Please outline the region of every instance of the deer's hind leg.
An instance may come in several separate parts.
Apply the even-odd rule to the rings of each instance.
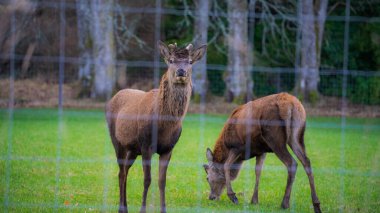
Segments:
[[[127,184],[127,178],[129,169],[133,164],[137,156],[134,152],[129,151],[124,148],[126,147],[118,147],[118,149],[116,149],[118,165],[119,165],[119,189],[120,197],[119,212],[128,212],[127,203],[127,192],[126,188]]]
[[[281,134],[282,130],[272,130],[272,131],[277,133],[278,134],[274,134],[269,132],[262,138],[265,140],[267,144],[281,161],[284,163],[287,168],[288,172],[287,184],[286,187],[285,192],[281,206],[281,207],[285,209],[289,208],[289,204],[292,187],[294,181],[297,168],[297,163],[296,161],[291,155],[287,149],[286,144],[285,134]]]
[[[301,133],[297,135],[298,131],[294,130],[294,133],[292,138],[289,144],[294,153],[301,162],[305,170],[309,180],[311,191],[311,195],[314,208],[314,211],[317,213],[321,212],[320,207],[320,202],[317,196],[315,187],[313,174],[310,161],[306,154],[306,152],[304,146],[304,135],[305,127],[304,127],[299,130],[302,131],[298,133]]]
[[[127,182],[127,177],[129,169],[133,164],[137,156],[137,155],[132,152],[128,151],[126,147],[121,145],[114,135],[114,127],[112,124],[109,113],[107,113],[107,121],[109,129],[111,140],[115,150],[118,166],[119,164],[119,172],[118,176],[119,180],[119,212],[128,212],[127,203],[127,194],[126,190]]]
[[[256,157],[256,164],[255,168],[256,180],[255,184],[254,193],[252,197],[251,202],[253,204],[258,204],[258,191],[260,179],[262,169],[264,161],[266,157],[266,153],[264,153]]]

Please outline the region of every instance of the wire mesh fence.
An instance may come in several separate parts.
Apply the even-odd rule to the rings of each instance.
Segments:
[[[46,0],[32,1],[23,0],[13,4],[9,1],[0,1],[0,15],[4,21],[0,29],[5,29],[0,38],[1,121],[0,126],[1,150],[0,154],[1,191],[1,209],[6,212],[41,211],[117,211],[119,207],[118,170],[115,155],[108,134],[103,112],[72,110],[77,106],[84,108],[104,108],[104,101],[96,101],[93,90],[96,72],[87,70],[94,70],[103,66],[105,59],[86,55],[86,50],[103,51],[108,46],[114,46],[113,64],[115,71],[112,77],[106,74],[99,80],[104,84],[114,81],[113,93],[124,88],[132,88],[147,91],[160,86],[160,80],[168,67],[161,58],[157,41],[179,42],[179,46],[184,46],[193,41],[195,18],[199,15],[195,8],[196,1],[100,1],[72,0],[50,1]],[[378,210],[379,191],[375,188],[380,184],[378,132],[380,125],[378,120],[380,99],[380,76],[378,58],[367,54],[376,53],[379,32],[370,28],[379,24],[379,1],[368,1],[369,9],[360,10],[365,3],[347,0],[329,3],[330,13],[326,16],[325,35],[326,41],[322,46],[318,88],[322,101],[318,103],[306,103],[306,112],[314,115],[308,123],[307,128],[306,146],[313,164],[322,210],[334,212],[356,211],[370,212]],[[227,3],[223,1],[209,1],[213,6],[208,15],[212,32],[208,37],[207,74],[207,91],[198,102],[190,102],[190,114],[185,117],[180,143],[174,149],[168,172],[167,207],[168,212],[261,211],[280,211],[279,207],[286,181],[286,172],[282,164],[273,154],[263,171],[275,178],[263,178],[264,188],[261,201],[265,204],[259,207],[249,204],[254,184],[254,162],[248,161],[243,164],[241,174],[236,182],[237,194],[242,204],[236,207],[229,203],[227,196],[221,198],[222,204],[210,204],[208,200],[210,190],[202,166],[206,162],[205,153],[207,147],[213,146],[228,114],[238,105],[225,103],[223,97],[229,92],[225,81],[228,68],[228,18]],[[252,26],[248,40],[253,53],[252,63],[243,68],[253,82],[252,90],[254,99],[279,92],[290,92],[303,99],[294,88],[301,71],[301,32],[297,25],[301,15],[302,1],[282,4],[273,3],[271,7],[279,9],[272,13],[264,9],[265,1],[247,1],[257,5],[247,15],[248,25]],[[96,40],[87,40],[86,35],[94,32],[85,28],[97,20],[80,17],[80,11],[105,20],[109,17],[114,17],[108,24],[113,26],[112,35],[115,39],[104,46],[96,46]],[[144,177],[140,164],[131,168],[128,186],[128,209],[133,212],[140,210]],[[290,206],[292,212],[312,211],[309,195],[308,181],[300,166],[297,172],[302,174],[301,182],[295,181]],[[152,184],[148,193],[148,211],[160,211],[160,192],[157,185],[159,161],[158,157],[152,157]],[[264,39],[263,35],[270,37],[271,29],[267,29],[266,23],[285,26],[288,41],[279,46],[269,46],[270,42],[279,42],[272,38]],[[152,124],[151,142],[157,146],[160,133],[158,124]],[[258,122],[265,126],[285,126],[274,121],[264,125],[262,120],[251,120],[247,122]],[[27,106],[48,106],[56,109],[18,109]],[[350,162],[363,155],[367,166]],[[372,117],[369,121],[352,119],[356,114]],[[365,64],[360,58],[373,58],[374,64]],[[375,42],[357,42],[364,38],[363,34],[372,35],[366,38]],[[329,119],[317,115],[331,115],[325,111],[331,111],[335,118]],[[351,185],[362,185],[361,189],[355,192]],[[295,195],[307,191],[307,199]],[[157,118],[146,115],[147,119],[159,122]],[[218,113],[224,115],[212,115],[213,109]],[[169,116],[167,120],[179,118]]]

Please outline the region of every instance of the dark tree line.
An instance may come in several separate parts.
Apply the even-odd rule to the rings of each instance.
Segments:
[[[341,96],[342,75],[321,73],[321,70],[341,70],[343,61],[344,21],[330,21],[328,17],[345,17],[345,0],[293,0],[289,1],[277,0],[242,0],[230,1],[208,0],[167,0],[161,2],[163,10],[170,8],[178,9],[182,14],[161,14],[161,40],[178,43],[185,45],[191,42],[197,46],[204,43],[208,43],[207,57],[194,66],[193,92],[194,100],[199,101],[208,94],[223,95],[227,101],[241,103],[256,97],[279,91],[289,91],[298,95],[302,100],[314,102],[320,95]],[[142,8],[154,10],[157,1],[83,0],[66,0],[65,14],[66,12],[65,57],[79,58],[76,62],[65,66],[65,82],[80,81],[82,86],[81,97],[90,97],[104,99],[110,97],[115,90],[129,86],[139,78],[153,78],[152,72],[141,73],[140,69],[119,61],[128,60],[152,61],[154,57],[154,13],[138,9]],[[54,62],[35,61],[32,57],[59,56],[59,16],[60,4],[57,0],[56,7],[45,5],[43,0],[16,0],[0,2],[0,55],[0,75],[4,77],[9,76],[10,56],[12,52],[16,54],[16,78],[25,78],[42,75],[48,80],[54,79],[57,68]],[[367,70],[366,75],[348,75],[348,97],[353,101],[372,104],[380,104],[380,82],[378,73],[380,69],[380,29],[377,22],[371,22],[371,18],[380,16],[380,3],[369,0],[363,1],[351,1],[351,16],[366,17],[360,21],[350,21],[349,70]],[[272,67],[278,69],[295,67],[294,72],[271,72]],[[217,64],[226,66],[224,70],[213,70],[206,64]],[[268,68],[266,72],[254,68]]]

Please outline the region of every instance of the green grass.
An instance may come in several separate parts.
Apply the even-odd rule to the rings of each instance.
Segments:
[[[0,109],[0,212],[50,212],[54,211],[65,212],[69,211],[80,212],[95,211],[116,212],[118,203],[118,185],[117,176],[118,170],[112,146],[108,137],[103,111],[85,111],[65,110],[61,119],[56,110],[14,110],[13,120],[9,119],[8,111]],[[300,163],[292,193],[290,210],[281,210],[280,205],[285,188],[287,173],[285,167],[273,154],[269,154],[265,163],[259,193],[260,205],[253,205],[249,203],[252,196],[255,176],[254,171],[255,160],[246,161],[239,176],[233,183],[233,187],[239,199],[239,205],[233,205],[224,192],[220,201],[208,201],[209,190],[202,164],[206,162],[205,151],[207,147],[213,147],[214,142],[220,131],[227,116],[201,115],[187,115],[180,140],[174,150],[167,177],[167,206],[169,212],[237,212],[241,211],[266,212],[313,212],[307,177]],[[340,118],[319,118],[309,118],[306,133],[306,148],[314,170],[317,190],[323,212],[380,212],[380,119],[346,119],[347,128],[342,132]],[[139,157],[130,171],[128,178],[128,202],[131,212],[137,212],[140,208],[143,185],[141,158]],[[152,169],[153,179],[148,198],[149,212],[157,212],[159,207],[159,196],[157,182],[158,169],[157,164],[158,156],[155,154]]]

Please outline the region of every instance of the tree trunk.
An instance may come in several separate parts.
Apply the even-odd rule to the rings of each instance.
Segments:
[[[194,45],[197,47],[207,43],[209,19],[210,1],[208,0],[196,0],[195,2],[197,14],[196,15],[194,29],[194,41],[195,41]],[[207,78],[207,55],[205,52],[205,56],[199,61],[195,64],[193,68],[193,72],[192,76],[194,101],[199,103],[202,97],[204,98],[207,93],[207,85],[208,87]]]
[[[94,67],[91,60],[92,56],[92,48],[93,50],[92,43],[93,45],[91,30],[91,19],[92,15],[91,11],[90,2],[86,0],[76,0],[77,18],[78,43],[78,45],[80,52],[80,57],[79,55],[80,60],[78,75],[78,79],[81,84],[81,90],[79,96],[82,97],[91,97],[91,90],[93,83],[93,69]]]
[[[23,38],[32,36],[26,34],[23,30],[26,25],[33,20],[34,15],[37,3],[35,3],[29,0],[16,0],[8,2],[6,0],[0,7],[0,55],[6,55],[10,54],[12,48],[15,48]],[[9,60],[4,58],[0,60],[0,70],[1,68],[1,64]]]
[[[255,29],[255,24],[256,8],[256,4],[257,0],[249,0],[248,11],[249,11],[248,31],[248,41],[250,46],[248,47],[252,50],[252,54],[248,54],[249,64],[252,65],[250,69],[249,68],[250,76],[252,76],[253,71],[254,55],[255,45],[254,47]],[[251,90],[252,92],[248,94],[247,99],[247,101],[253,100],[253,92],[254,84],[253,79],[251,85]],[[251,53],[251,51],[248,52]]]
[[[318,68],[320,66],[321,52],[322,43],[324,32],[325,23],[327,15],[328,0],[317,0],[315,4],[316,10],[317,22],[316,27],[317,37],[318,35],[317,54],[318,58],[317,60],[318,64]]]
[[[28,48],[23,59],[22,65],[21,68],[21,76],[22,78],[26,77],[26,74],[30,66],[31,60],[32,57],[37,44],[38,43],[34,42],[30,44],[29,44]]]
[[[300,75],[296,82],[296,88],[297,92],[305,101],[314,103],[318,100],[319,92],[318,94],[319,72],[322,40],[323,36],[328,0],[322,0],[316,1],[316,5],[313,5],[313,0],[302,0],[301,29],[301,56]]]
[[[115,76],[116,72],[115,65],[115,57],[116,55],[115,50],[113,28],[113,0],[91,0],[92,20],[92,25],[91,29],[93,38],[93,48],[94,70],[94,83],[92,93],[92,98],[105,99],[109,99],[112,95],[113,90],[115,83]]]
[[[228,17],[229,25],[228,46],[228,64],[226,74],[224,79],[226,84],[226,90],[225,97],[228,102],[234,102],[239,104],[245,102],[253,96],[253,81],[249,71],[249,67],[251,60],[251,51],[249,47],[247,27],[248,9],[247,0],[237,0],[235,1],[228,1]]]

